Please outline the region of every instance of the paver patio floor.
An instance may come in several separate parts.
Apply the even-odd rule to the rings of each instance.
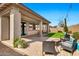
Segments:
[[[44,38],[36,37],[28,37],[26,38],[21,38],[26,41],[29,45],[28,47],[24,49],[21,48],[17,49],[19,48],[14,48],[12,47],[12,43],[11,43],[10,40],[6,41],[3,41],[4,44],[11,47],[13,50],[14,49],[19,52],[23,54],[23,55],[34,56],[42,56],[42,41],[49,40],[53,38],[42,37]],[[59,56],[72,56],[70,52],[63,50],[62,50],[56,55]],[[75,51],[73,55],[74,56],[79,56],[79,52]],[[50,56],[49,54],[46,54],[46,56]],[[51,54],[51,56],[53,56],[55,55]],[[9,42],[10,42],[9,44],[8,42]]]
[[[8,46],[13,49],[13,50],[18,52],[22,54],[22,55],[35,56],[41,56],[42,54],[42,47],[41,44],[42,46],[41,42],[33,42],[29,43],[29,46],[28,47],[24,49],[20,48],[13,48],[12,43],[8,43],[8,42],[12,42],[8,40],[9,41],[3,41],[3,45],[4,44]],[[28,42],[30,42],[29,40]]]
[[[0,56],[22,56],[22,55],[14,51],[5,45],[3,45],[0,41]]]

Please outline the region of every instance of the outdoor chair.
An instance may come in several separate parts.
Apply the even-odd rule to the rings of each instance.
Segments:
[[[66,41],[62,41],[61,44],[62,48],[69,51],[73,54],[73,53],[76,49],[77,46],[77,42],[76,44],[77,40],[71,37],[70,38],[70,39]]]
[[[57,53],[55,49],[55,42],[53,41],[43,41],[43,54],[44,56],[47,51],[47,53],[51,53],[55,55],[57,54]]]

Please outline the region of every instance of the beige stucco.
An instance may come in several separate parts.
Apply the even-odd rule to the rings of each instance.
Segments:
[[[39,26],[40,24],[40,35],[42,38],[42,32],[43,28],[42,27],[43,22],[41,20]]]
[[[1,30],[2,34],[1,33],[2,36],[2,40],[6,40],[9,39],[9,33],[10,35],[9,30],[9,18],[4,16],[3,18],[2,16],[2,22],[1,26],[3,26],[1,28],[2,32]]]
[[[2,38],[1,32],[2,34],[1,29],[1,25],[2,17],[0,15],[0,42],[1,40],[1,36]]]
[[[9,18],[4,16],[2,17],[0,17],[0,38],[1,40],[5,40],[9,39]]]
[[[10,17],[10,40],[17,38],[21,38],[21,13],[19,13],[19,10],[18,10],[14,8],[14,9],[11,10]]]

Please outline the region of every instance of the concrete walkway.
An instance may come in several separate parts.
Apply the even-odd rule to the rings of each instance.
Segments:
[[[36,40],[36,42],[32,42],[27,39],[26,39],[29,45],[28,47],[24,49],[22,48],[13,48],[12,44],[10,40],[5,41],[1,42],[6,45],[15,51],[16,51],[21,54],[23,55],[34,56],[41,56],[42,54],[42,43],[41,42],[37,42]],[[9,42],[11,43],[8,43]]]
[[[0,42],[0,56],[22,56],[22,54],[20,54],[17,52],[16,52],[10,48]]]

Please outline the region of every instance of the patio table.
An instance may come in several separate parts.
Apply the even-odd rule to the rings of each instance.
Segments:
[[[51,41],[55,42],[55,48],[57,52],[59,52],[63,49],[62,48],[60,44],[61,41],[60,38],[50,38],[46,41]]]
[[[60,44],[61,40],[60,39],[56,39],[55,41],[54,39],[55,44],[55,48],[57,52],[59,52],[63,49],[62,48]]]

